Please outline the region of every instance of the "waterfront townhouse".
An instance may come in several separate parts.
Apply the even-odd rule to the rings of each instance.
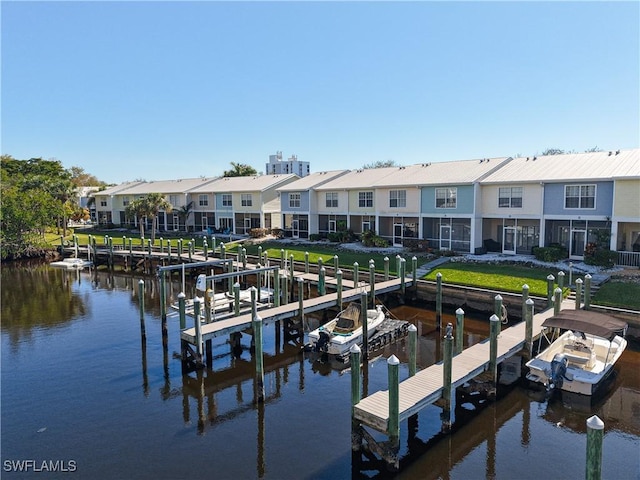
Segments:
[[[345,174],[316,187],[316,208],[318,219],[318,231],[310,233],[319,233],[322,237],[340,230],[351,229],[356,235],[368,230],[377,231],[378,224],[376,213],[377,204],[372,185],[377,181],[395,171],[396,167],[386,168],[362,169],[350,171]]]
[[[478,181],[512,160],[508,157],[494,158],[427,163],[402,167],[374,184],[380,198],[379,218],[381,235],[392,239],[394,245],[400,245],[408,238],[419,238],[424,247],[442,250],[452,250],[463,253],[472,253],[482,245],[480,214],[477,208],[480,187]]]
[[[149,194],[156,193],[162,194],[172,207],[171,212],[160,211],[156,218],[156,230],[161,231],[177,231],[186,230],[189,220],[188,216],[178,214],[182,210],[186,210],[190,202],[189,191],[197,187],[201,187],[214,182],[216,178],[199,177],[198,178],[156,181],[147,181],[124,184],[96,194],[96,207],[100,223],[111,223],[124,226],[137,226],[137,218],[126,218],[126,208],[133,200],[144,197]],[[106,218],[106,221],[102,221],[102,217]],[[106,200],[107,206],[103,206]]]
[[[141,183],[142,182],[126,182],[115,186],[109,187],[94,194],[95,203],[94,201],[95,216],[94,220],[101,225],[106,225],[113,224],[118,225],[125,224],[123,201],[117,194],[125,190]]]
[[[582,260],[588,244],[607,239],[611,250],[632,251],[634,243],[640,235],[640,149],[612,151],[516,158],[481,181],[482,189],[481,209],[483,217],[482,230],[485,237],[497,250],[506,253],[530,253],[533,246],[559,245],[567,249],[569,259]]]
[[[282,227],[285,237],[294,238],[309,238],[310,233],[318,233],[318,205],[323,202],[327,208],[331,208],[338,200],[331,194],[323,193],[320,198],[316,188],[336,178],[346,174],[349,170],[338,170],[334,171],[315,172],[277,189],[280,197],[280,210],[282,214]],[[335,231],[335,223],[332,230]]]
[[[263,175],[239,177],[222,177],[213,182],[195,188],[190,191],[191,198],[195,200],[193,210],[194,214],[195,230],[206,230],[210,228],[218,231],[243,235],[255,228],[280,228],[281,224],[280,206],[277,189],[300,178],[294,174],[283,174],[281,175]]]

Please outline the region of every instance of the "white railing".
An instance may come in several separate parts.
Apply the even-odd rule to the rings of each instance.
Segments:
[[[622,266],[631,266],[640,267],[640,252],[618,251],[617,265]]]

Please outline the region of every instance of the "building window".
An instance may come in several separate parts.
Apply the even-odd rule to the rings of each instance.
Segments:
[[[231,207],[232,205],[232,195],[230,194],[222,194],[222,206],[227,207]]]
[[[499,208],[521,208],[522,206],[523,187],[499,187]]]
[[[329,208],[337,208],[338,206],[338,193],[336,192],[330,192],[326,193],[326,207]]]
[[[249,207],[252,206],[252,195],[250,194],[241,194],[241,206],[245,207]]]
[[[390,208],[399,208],[406,207],[406,190],[391,190],[389,193],[389,204]]]
[[[130,198],[128,197],[123,197],[122,203],[124,207],[128,206],[130,203]]]
[[[289,196],[289,207],[292,208],[300,208],[301,193],[290,193]]]
[[[105,200],[101,200],[100,202],[100,206],[102,207],[106,207],[107,205],[107,201]]]
[[[172,207],[177,207],[179,203],[179,196],[177,195],[169,195],[169,202]]]
[[[204,194],[200,194],[202,195],[199,195],[199,206],[208,206],[209,202],[208,201],[208,195]]]
[[[371,191],[367,191],[365,192],[359,192],[358,195],[359,207],[364,208],[369,207],[373,207],[373,192]]]
[[[565,188],[565,208],[570,209],[575,209],[579,208],[584,209],[594,209],[595,207],[596,185],[567,185]]]
[[[436,202],[436,208],[456,208],[457,202],[457,188],[436,188],[435,192]]]

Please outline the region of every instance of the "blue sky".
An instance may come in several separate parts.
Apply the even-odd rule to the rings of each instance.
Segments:
[[[551,146],[568,150],[635,148],[640,147],[640,3],[632,2],[54,2],[1,1],[2,42],[2,153],[21,159],[36,157],[60,159],[66,167],[77,166],[111,184],[140,178],[151,180],[219,175],[233,162],[247,163],[260,171],[276,150],[311,162],[312,171],[360,167],[371,162],[393,160],[399,164],[536,154]]]

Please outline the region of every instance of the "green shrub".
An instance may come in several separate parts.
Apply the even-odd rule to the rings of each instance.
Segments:
[[[314,233],[309,235],[309,240],[312,241],[319,241],[321,238],[320,234]]]
[[[616,264],[617,258],[617,252],[606,249],[596,249],[596,250],[588,254],[585,251],[584,263],[590,265],[599,266],[607,268],[611,268]]]
[[[273,228],[271,229],[271,233],[275,238],[279,239],[284,238],[284,230],[280,228]]]
[[[548,247],[532,247],[533,254],[537,260],[548,262],[556,262],[568,258],[568,250],[561,246],[557,245],[553,245]]]

